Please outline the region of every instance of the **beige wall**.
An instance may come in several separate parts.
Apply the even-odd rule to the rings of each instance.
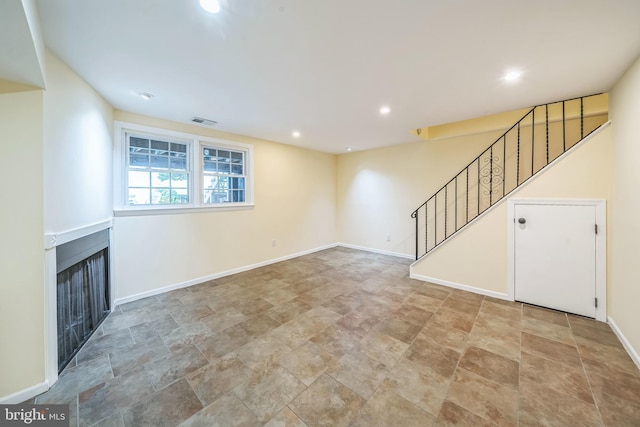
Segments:
[[[409,256],[415,256],[415,221],[409,216],[425,199],[436,191],[505,131],[501,130],[485,133],[433,140],[366,151],[343,154],[338,157],[338,239],[342,243]],[[391,242],[386,241],[387,234],[391,236]]]
[[[4,195],[7,205],[21,210],[1,208],[0,275],[0,338],[0,399],[45,382],[45,285],[45,263],[44,234],[67,231],[109,219],[112,214],[112,147],[113,109],[92,88],[50,52],[46,52],[47,87],[45,91],[27,91],[20,85],[13,88],[22,92],[0,95],[0,137],[3,142],[0,170],[3,182],[17,185],[5,185]]]
[[[0,144],[2,153],[0,157],[0,180],[3,184],[0,220],[0,399],[6,396],[44,381],[44,298],[43,183],[42,164],[43,160],[42,125],[43,95],[41,90],[0,95]]]
[[[109,219],[112,214],[112,151],[113,109],[96,91],[50,52],[47,50],[47,89],[44,94],[44,193],[45,233],[56,233],[74,229]]]
[[[457,235],[412,267],[413,274],[471,287],[504,295],[507,293],[507,205],[505,200]],[[543,172],[525,185],[512,193],[509,198],[525,199],[529,198],[602,199],[611,200],[613,176],[612,133],[610,125],[599,132],[558,162],[550,166]]]
[[[640,224],[637,219],[640,208],[640,192],[638,188],[640,180],[640,60],[639,58],[622,77],[611,92],[611,115],[613,126],[615,172],[614,173],[614,193],[612,207],[611,254],[610,308],[609,315],[622,332],[636,352],[636,358],[640,351],[640,313],[638,306],[640,299],[640,268],[638,242],[640,242]]]
[[[255,208],[242,210],[127,217],[116,217],[114,229],[114,277],[115,297],[120,299],[244,267],[332,244],[336,242],[336,157],[332,155],[220,132],[196,126],[181,124],[124,112],[116,111],[115,116],[117,120],[250,144],[254,146]],[[274,238],[278,244],[272,246]]]

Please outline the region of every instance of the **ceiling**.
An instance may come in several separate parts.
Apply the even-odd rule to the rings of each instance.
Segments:
[[[0,5],[0,79],[13,82],[17,82],[28,87],[34,87],[43,88],[45,84],[41,61],[42,45],[42,39],[38,31],[39,25],[30,25],[30,21],[37,21],[37,12],[33,3],[25,4],[20,1],[10,0],[1,0]]]
[[[44,43],[118,109],[183,122],[197,116],[217,121],[215,129],[335,153],[399,144],[419,140],[411,131],[420,128],[608,90],[640,53],[640,0],[393,0],[221,0],[222,10],[217,14],[204,13],[197,0],[39,0],[38,5]],[[522,71],[520,82],[508,83],[501,77],[511,68]],[[378,113],[383,104],[392,108],[388,116]],[[146,102],[138,93],[149,92],[155,96]],[[291,136],[294,129],[302,134],[298,139]]]

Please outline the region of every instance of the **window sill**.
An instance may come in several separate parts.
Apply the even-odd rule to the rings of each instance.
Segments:
[[[207,206],[171,207],[146,207],[126,208],[114,209],[114,217],[146,216],[155,215],[170,215],[175,214],[198,213],[211,212],[226,211],[249,210],[255,208],[254,204],[239,204],[235,205],[215,206]]]

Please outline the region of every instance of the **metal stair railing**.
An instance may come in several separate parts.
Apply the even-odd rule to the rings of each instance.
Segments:
[[[598,94],[535,106],[471,162],[410,214],[415,220],[415,259],[419,259],[443,243],[468,224],[532,177],[607,121],[607,112],[596,109],[590,111],[590,104],[596,105],[596,98],[604,95]]]

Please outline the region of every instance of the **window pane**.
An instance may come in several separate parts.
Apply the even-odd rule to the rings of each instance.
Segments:
[[[170,147],[172,152],[185,153],[186,156],[187,149],[187,145],[185,144],[171,143]]]
[[[129,150],[130,154],[136,153],[139,154],[147,154],[149,153],[149,149],[145,148],[129,147]]]
[[[128,187],[150,187],[150,175],[148,172],[130,171],[128,173]]]
[[[186,174],[178,174],[172,173],[171,176],[171,185],[172,189],[180,188],[184,188],[184,189],[188,188],[188,175]]]
[[[168,188],[154,188],[151,190],[152,204],[170,204],[170,200],[171,190]]]
[[[188,191],[185,187],[185,189],[176,189],[172,190],[172,203],[181,203],[179,204],[189,203],[188,195]]]
[[[208,172],[216,172],[217,170],[217,165],[215,162],[205,161],[204,164],[204,170]]]
[[[240,175],[243,174],[243,165],[239,164],[241,165],[232,164],[231,167],[231,173]]]
[[[130,205],[150,204],[150,192],[148,188],[129,188],[128,195],[128,200]]]
[[[221,162],[229,163],[230,161],[230,152],[226,150],[218,150],[218,161]]]
[[[244,190],[234,190],[233,193],[233,202],[244,202]]]
[[[245,178],[232,178],[233,184],[233,188],[236,189],[241,189],[241,190],[245,189]]]
[[[186,158],[172,158],[174,157],[170,158],[170,167],[171,169],[186,170],[187,168],[187,162]]]
[[[203,158],[205,161],[210,160],[216,161],[216,151],[218,150],[207,148],[203,148]]]
[[[207,203],[221,203],[226,201],[226,192],[222,191],[211,190],[209,193],[210,197],[210,201]]]
[[[223,203],[228,202],[228,192],[226,191],[218,191],[214,193],[215,204],[216,203]]]
[[[166,172],[152,172],[151,175],[151,186],[154,187],[170,187],[170,177],[171,179],[170,173]]]
[[[135,137],[131,137],[129,141],[129,143],[130,147],[149,148],[149,140],[147,139],[139,138]]]
[[[130,157],[130,166],[133,167],[149,167],[149,156],[144,154],[131,154]]]
[[[204,198],[203,202],[207,204],[224,203],[229,201],[230,193],[232,193],[221,188],[214,189],[204,189]]]
[[[153,156],[152,154],[151,159],[151,167],[154,168],[160,168],[167,169],[169,164],[168,162],[169,158],[164,156]]]
[[[230,164],[228,163],[218,163],[218,170],[220,173],[224,173],[229,174],[230,172]]]
[[[164,151],[168,151],[169,149],[169,143],[164,141],[158,141],[152,140],[151,143],[151,148],[157,150]]]
[[[214,188],[216,184],[215,177],[205,175],[207,176],[203,176],[203,188]]]
[[[231,152],[231,157],[232,163],[243,163],[243,153],[237,152]]]

